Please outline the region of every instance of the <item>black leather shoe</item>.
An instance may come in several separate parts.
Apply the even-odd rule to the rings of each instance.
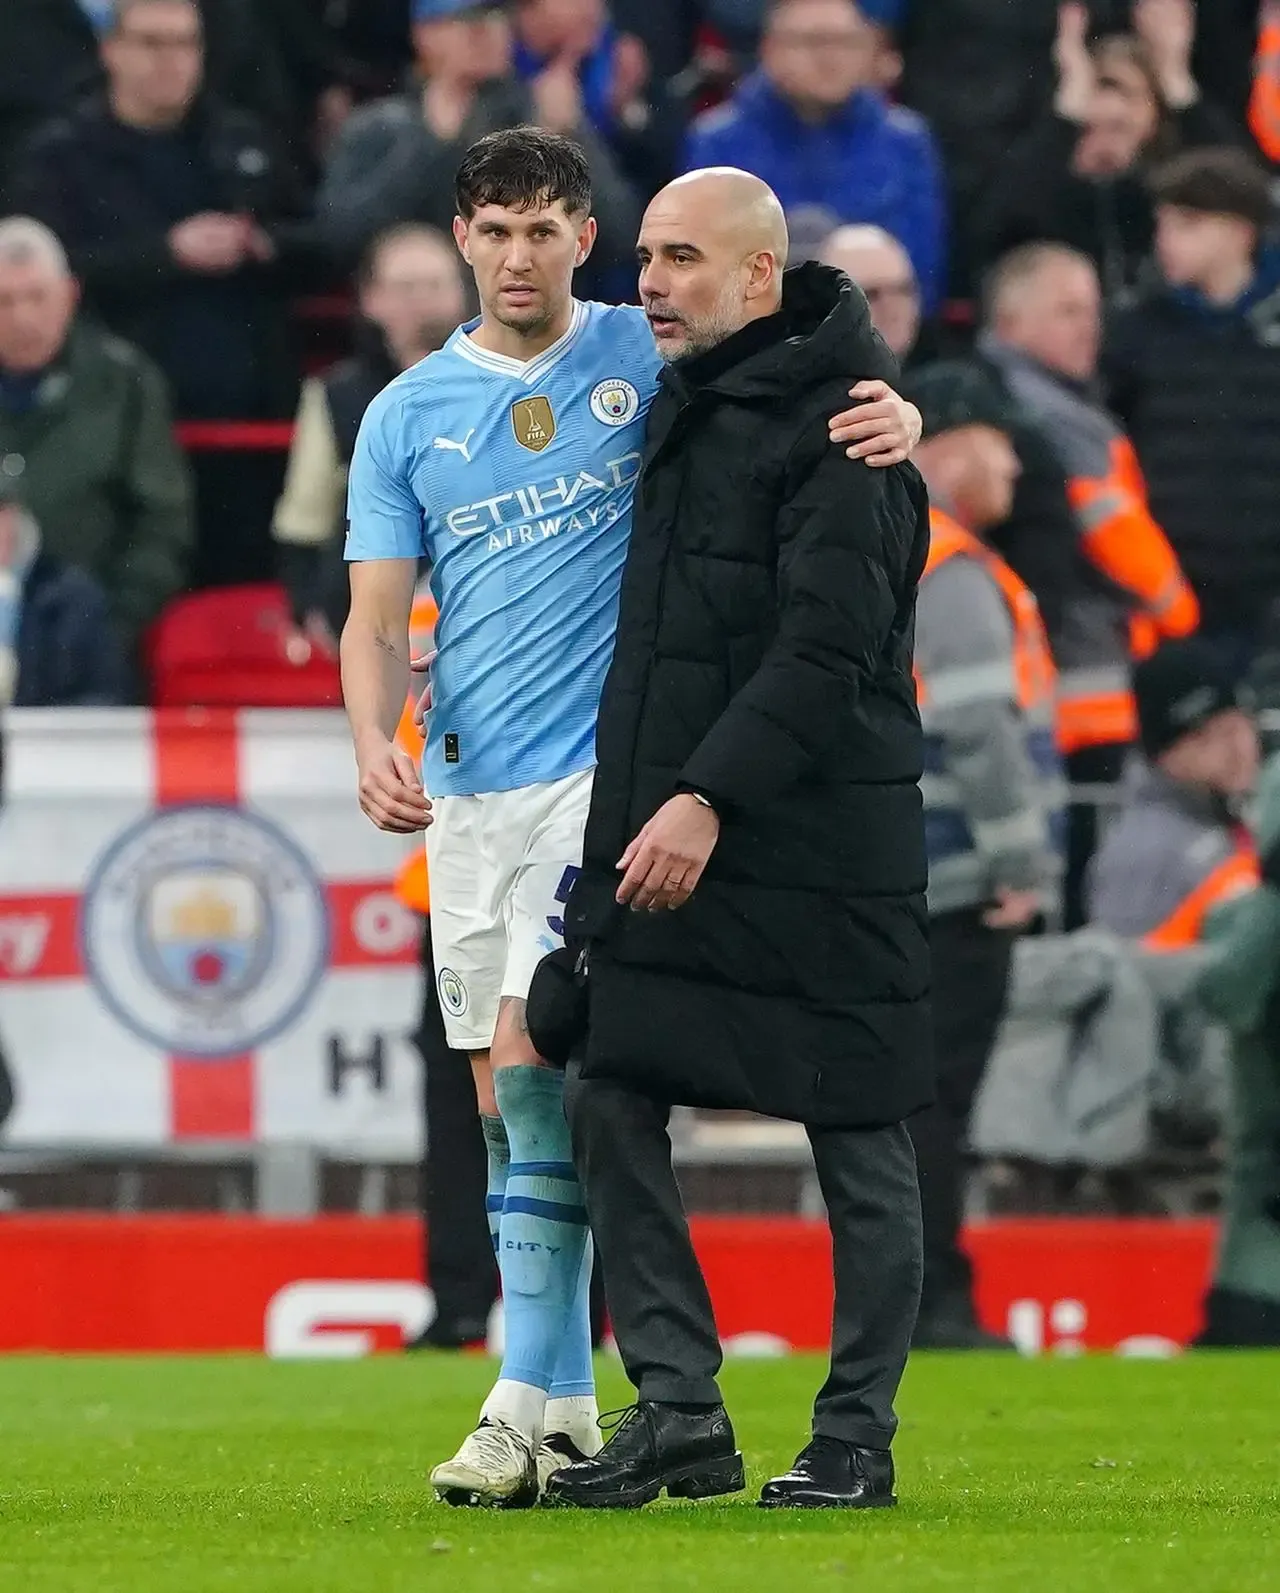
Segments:
[[[764,1508],[840,1508],[865,1509],[894,1507],[898,1502],[894,1491],[894,1466],[890,1451],[864,1448],[831,1437],[815,1436],[801,1453],[789,1472],[766,1483],[758,1503]]]
[[[642,1401],[624,1412],[610,1439],[595,1457],[557,1471],[548,1481],[543,1503],[588,1508],[637,1508],[655,1500],[664,1488],[670,1498],[701,1499],[739,1491],[746,1485],[742,1456],[737,1450],[731,1423],[722,1405],[691,1412],[675,1407]]]

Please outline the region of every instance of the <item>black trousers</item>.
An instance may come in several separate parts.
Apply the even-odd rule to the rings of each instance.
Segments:
[[[583,1080],[571,1062],[566,1087],[566,1105],[580,1177],[602,1266],[610,1317],[624,1366],[641,1399],[660,1403],[713,1404],[721,1400],[716,1378],[723,1360],[710,1297],[694,1251],[673,1167],[666,1105],[609,1081]],[[903,1126],[866,1131],[810,1130],[810,1139],[833,1234],[835,1303],[829,1376],[815,1400],[813,1432],[874,1448],[888,1448],[896,1429],[894,1401],[908,1352],[919,1296],[921,1265],[919,1198],[910,1140]]]
[[[421,1194],[425,1228],[425,1275],[435,1295],[438,1321],[449,1324],[484,1322],[498,1294],[497,1273],[486,1213],[487,1157],[476,1101],[475,1087],[469,1057],[448,1047],[438,996],[428,923],[425,929],[421,958],[424,976],[423,1009],[415,1040],[423,1059],[423,1103],[427,1149],[423,1162]]]
[[[949,1302],[968,1307],[972,1282],[971,1267],[959,1244],[965,1172],[965,1144],[970,1114],[1006,1005],[1014,936],[986,928],[977,909],[936,915],[930,922],[932,999],[938,1091],[936,1103],[908,1121],[918,1167],[924,1235],[924,1279],[920,1315],[930,1314]]]

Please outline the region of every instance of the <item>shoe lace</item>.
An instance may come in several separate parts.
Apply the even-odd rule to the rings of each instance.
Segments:
[[[609,1442],[642,1418],[642,1408],[639,1402],[617,1410],[601,1413],[597,1420],[597,1425],[601,1432],[609,1435]]]
[[[529,1446],[523,1435],[501,1423],[488,1421],[472,1434],[470,1446],[479,1461],[502,1463],[516,1454],[522,1462],[528,1458]]]

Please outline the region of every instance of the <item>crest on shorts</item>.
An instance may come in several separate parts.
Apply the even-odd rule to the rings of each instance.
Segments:
[[[461,978],[453,970],[446,967],[441,969],[438,975],[438,988],[442,1004],[447,1012],[454,1017],[460,1017],[466,1014],[469,1003],[467,987]]]
[[[522,398],[511,405],[511,418],[515,438],[522,447],[536,453],[543,451],[552,441],[556,433],[556,422],[550,401],[546,396],[540,395],[530,398]]]

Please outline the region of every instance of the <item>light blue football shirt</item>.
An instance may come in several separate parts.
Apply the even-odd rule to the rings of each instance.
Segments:
[[[648,411],[661,364],[642,310],[575,302],[570,327],[556,343],[527,363],[489,352],[470,340],[475,321],[455,331],[444,347],[399,377],[370,406],[361,427],[350,472],[346,556],[349,561],[427,557],[439,616],[423,783],[432,797],[503,791],[566,777],[594,766],[596,712],[614,641],[619,593]]]

